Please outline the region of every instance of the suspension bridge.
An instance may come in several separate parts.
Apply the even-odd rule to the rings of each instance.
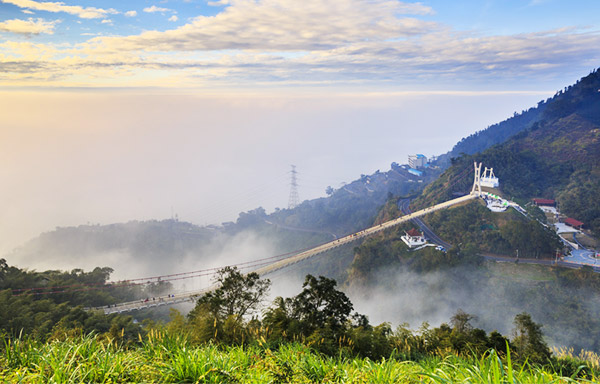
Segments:
[[[251,272],[264,276],[310,258],[350,243],[431,213],[464,203],[482,196],[482,190],[481,163],[475,163],[475,173],[473,185],[470,193],[414,212],[408,213],[402,216],[325,243],[309,249],[284,255],[279,255],[280,259],[276,256],[271,258],[259,260],[263,265]],[[122,303],[90,309],[101,310],[106,314],[119,313],[192,301],[206,293],[217,289],[219,285],[211,285],[203,289],[134,301]],[[167,280],[177,279],[180,274],[184,279],[187,272],[168,276]],[[457,178],[465,177],[464,169]],[[459,180],[454,180],[450,185],[454,184]],[[204,270],[205,276],[210,270]],[[157,281],[161,281],[159,277]]]
[[[480,188],[487,183],[486,177],[487,167],[482,178],[481,171],[481,163],[475,163],[475,175],[472,188],[469,194],[416,211],[412,212],[405,207],[403,216],[362,230],[311,248],[242,263],[231,265],[264,276],[310,258],[409,221],[415,220],[427,214],[469,201],[485,195]],[[212,268],[202,270],[185,272],[174,274],[128,280],[118,282],[46,287],[13,290],[13,295],[32,293],[37,295],[56,294],[87,290],[93,290],[154,284],[213,275],[222,268]],[[202,289],[183,292],[105,306],[85,309],[102,311],[106,314],[119,313],[142,309],[193,301],[204,294],[217,289],[218,285],[214,284]],[[446,187],[450,188],[469,174],[469,166],[448,180]],[[433,199],[440,198],[441,190]]]

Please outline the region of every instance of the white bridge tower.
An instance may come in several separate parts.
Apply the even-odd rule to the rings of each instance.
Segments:
[[[497,188],[499,185],[499,179],[494,175],[493,168],[489,168],[485,167],[483,174],[481,174],[482,163],[474,162],[474,168],[475,172],[473,185],[472,187],[471,194],[481,197],[482,193],[481,187]]]
[[[480,163],[474,162],[474,170],[475,170],[473,186],[472,185],[471,195],[480,196],[482,195],[481,184],[481,171],[482,163]]]

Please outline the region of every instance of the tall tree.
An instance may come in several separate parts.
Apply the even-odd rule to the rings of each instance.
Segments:
[[[353,305],[347,296],[342,292],[336,289],[336,281],[322,276],[318,278],[308,274],[303,285],[303,291],[292,299],[292,312],[294,317],[299,319],[305,329],[309,333],[316,329],[328,326],[335,330],[341,328],[348,318],[353,309]]]
[[[245,315],[250,314],[257,309],[268,292],[271,284],[270,280],[261,280],[257,273],[242,274],[236,267],[225,267],[217,272],[214,282],[219,286],[216,290],[207,293],[198,299],[196,306],[188,315],[191,319],[201,311],[207,311],[218,320],[225,320],[230,316],[234,316],[236,321],[241,321]]]
[[[529,314],[523,312],[515,316],[514,323],[515,326],[513,343],[522,358],[526,358],[530,361],[538,363],[545,363],[550,359],[551,353],[546,343],[543,338],[543,334],[541,330],[541,325],[534,322]]]

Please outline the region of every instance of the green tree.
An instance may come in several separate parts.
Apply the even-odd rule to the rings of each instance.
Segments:
[[[311,333],[315,330],[327,326],[335,330],[340,329],[348,319],[353,307],[352,303],[344,293],[336,289],[336,281],[322,276],[317,278],[309,274],[306,276],[302,292],[293,298],[292,303],[292,311],[293,317],[297,318],[302,324],[306,334]]]
[[[250,314],[257,309],[270,289],[271,280],[261,280],[257,273],[242,274],[236,267],[225,267],[217,272],[214,282],[219,288],[207,293],[198,299],[196,306],[189,314],[189,318],[193,318],[199,312],[207,311],[219,321],[223,321],[230,316],[234,317],[236,322],[240,322],[245,316]]]
[[[549,361],[551,357],[551,353],[546,343],[543,338],[543,334],[541,330],[541,325],[534,322],[529,314],[523,312],[515,316],[514,323],[515,327],[514,332],[514,338],[512,342],[516,348],[519,355],[522,359],[527,359],[532,362],[541,363],[545,363]]]

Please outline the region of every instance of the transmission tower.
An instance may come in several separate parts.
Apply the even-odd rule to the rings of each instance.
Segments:
[[[299,201],[297,178],[297,173],[295,165],[291,165],[292,170],[291,171],[290,196],[289,194],[289,196],[288,209],[292,209],[299,205]]]

